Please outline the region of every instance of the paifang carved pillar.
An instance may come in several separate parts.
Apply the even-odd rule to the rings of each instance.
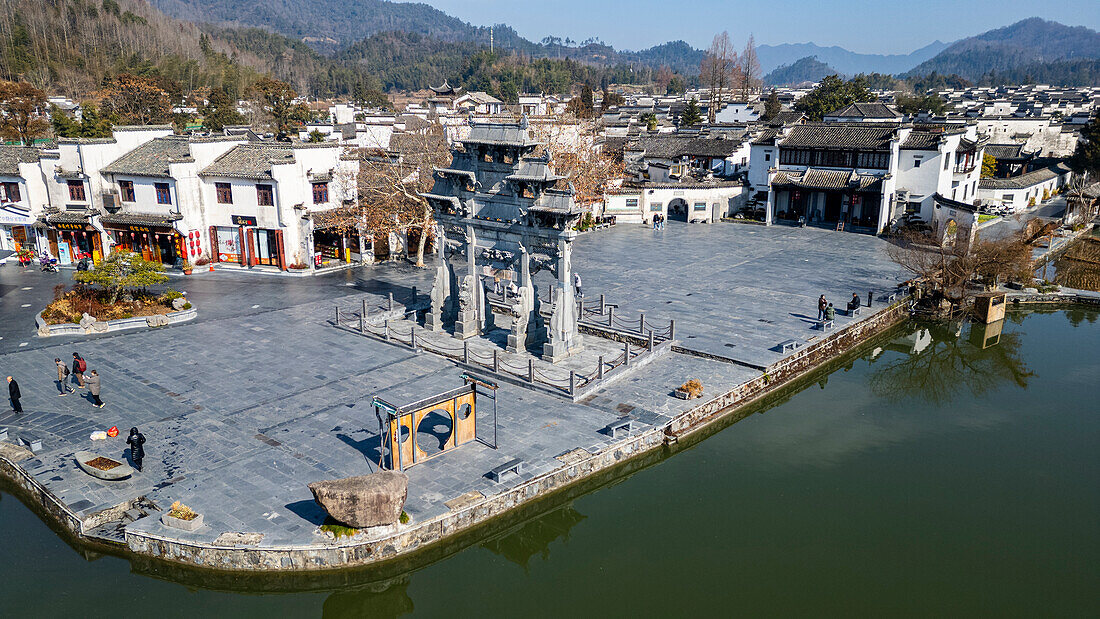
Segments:
[[[446,256],[445,246],[446,242],[445,233],[442,225],[438,225],[436,232],[437,245],[435,274],[432,288],[430,294],[430,308],[425,320],[425,327],[432,331],[439,332],[443,330],[443,325],[452,304],[451,294],[452,296],[450,271]]]
[[[571,241],[559,238],[558,243],[557,270],[558,277],[552,292],[552,312],[550,322],[547,328],[547,341],[543,348],[543,358],[555,363],[582,350],[583,346],[578,328],[578,317],[574,290],[572,284],[571,257]]]

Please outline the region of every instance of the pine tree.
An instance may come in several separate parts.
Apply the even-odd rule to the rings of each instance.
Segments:
[[[681,126],[693,126],[699,124],[702,120],[701,114],[697,100],[693,97],[688,103],[681,116]]]
[[[765,104],[763,119],[766,120],[772,120],[777,117],[781,111],[782,107],[775,89],[772,89]]]

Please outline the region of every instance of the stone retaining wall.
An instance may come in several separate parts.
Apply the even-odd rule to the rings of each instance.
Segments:
[[[35,316],[37,332],[40,337],[48,337],[60,335],[86,335],[138,328],[153,328],[148,317],[143,316],[107,321],[97,321],[90,328],[86,329],[75,323],[47,324],[42,317],[42,311]],[[158,325],[163,326],[185,322],[194,319],[197,315],[197,308],[192,308],[156,316],[163,316],[167,321],[166,325]]]

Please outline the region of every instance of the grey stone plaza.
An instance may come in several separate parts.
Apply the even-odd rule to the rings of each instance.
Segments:
[[[306,486],[311,482],[366,474],[379,470],[381,428],[370,403],[373,395],[398,405],[461,386],[463,368],[452,360],[402,344],[364,337],[333,326],[334,305],[385,307],[390,293],[403,305],[415,289],[427,301],[434,270],[390,263],[308,279],[224,272],[174,278],[170,285],[185,292],[200,312],[194,322],[161,328],[84,337],[35,338],[32,318],[67,276],[25,271],[12,264],[0,267],[0,373],[17,377],[25,413],[0,412],[0,428],[7,428],[10,443],[27,436],[41,439],[42,449],[17,465],[81,520],[142,497],[161,511],[178,499],[203,515],[205,525],[193,532],[165,528],[158,516],[135,509],[104,536],[137,535],[212,545],[224,533],[263,534],[249,537],[257,548],[320,547],[335,543],[317,530],[326,517]],[[792,352],[779,344],[792,339],[802,345],[828,336],[816,327],[817,297],[824,293],[838,308],[835,330],[876,315],[904,274],[886,258],[879,237],[809,228],[671,222],[665,231],[620,226],[581,235],[574,243],[573,269],[584,277],[585,302],[603,294],[621,316],[677,323],[673,348],[578,400],[503,381],[497,394],[497,450],[473,441],[409,468],[408,527],[440,517],[457,507],[493,497],[564,466],[576,452],[599,453],[637,433],[661,427],[691,408],[754,378]],[[106,482],[82,472],[72,456],[86,449],[117,459],[125,458],[125,434],[134,425],[147,436],[144,470],[123,481]],[[69,359],[78,350],[102,377],[104,409],[94,408],[83,390],[59,398],[53,358]],[[693,377],[705,385],[702,400],[675,399],[672,390]],[[486,473],[513,458],[525,462],[521,473],[494,482]],[[854,291],[865,301],[860,316],[846,316],[843,309]],[[593,350],[617,351],[619,344],[585,334]],[[90,433],[118,426],[120,437],[92,442]],[[627,434],[606,432],[608,426],[625,417],[634,422]],[[876,299],[866,308],[868,290]]]

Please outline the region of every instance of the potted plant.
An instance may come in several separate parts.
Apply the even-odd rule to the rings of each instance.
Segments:
[[[674,392],[675,396],[681,399],[689,399],[701,397],[703,393],[703,386],[700,380],[695,379],[691,379],[679,387]]]
[[[190,261],[185,259],[182,263],[181,267],[184,274],[187,275],[192,275],[193,266]]]
[[[167,526],[188,531],[194,531],[203,526],[203,516],[195,512],[190,508],[179,501],[175,501],[168,512],[164,513],[161,518],[162,523]]]

